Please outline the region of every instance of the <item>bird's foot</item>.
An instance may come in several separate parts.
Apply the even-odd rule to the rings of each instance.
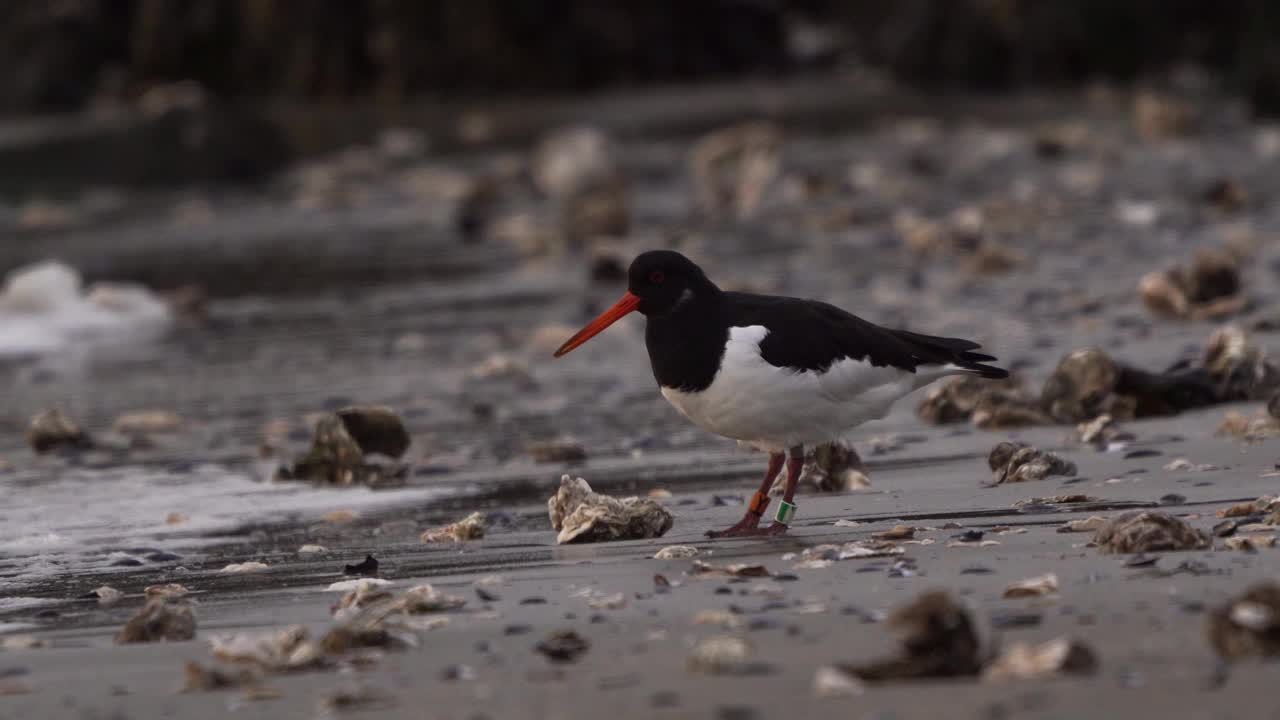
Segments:
[[[706,536],[713,539],[731,537],[762,537],[783,535],[787,530],[788,526],[776,522],[766,527],[758,527],[758,518],[749,524],[744,520],[722,531],[707,531]]]
[[[743,537],[757,534],[762,529],[757,526],[760,520],[760,515],[748,512],[739,522],[723,530],[717,531],[706,531],[705,536],[712,539],[726,537]]]

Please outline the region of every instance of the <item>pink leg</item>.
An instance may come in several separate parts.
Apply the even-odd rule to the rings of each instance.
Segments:
[[[790,448],[790,455],[787,461],[787,478],[784,492],[783,503],[792,504],[804,463],[804,452],[802,444]],[[780,535],[785,533],[789,526],[781,522],[776,521],[762,532],[766,534],[773,535]]]
[[[784,453],[770,453],[767,470],[759,491],[754,495],[746,513],[738,523],[722,531],[709,531],[705,534],[711,538],[745,536],[765,533],[757,526],[769,501],[768,494],[783,466],[785,457]]]

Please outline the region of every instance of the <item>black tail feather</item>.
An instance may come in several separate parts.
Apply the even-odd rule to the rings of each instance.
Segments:
[[[981,364],[987,362],[997,362],[996,356],[972,351],[982,349],[980,344],[969,340],[931,336],[903,330],[894,330],[895,335],[909,343],[922,361],[933,363],[950,363],[988,379],[1003,379],[1010,375],[1004,368]]]

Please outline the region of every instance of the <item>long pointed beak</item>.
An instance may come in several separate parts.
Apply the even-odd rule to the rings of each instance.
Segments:
[[[602,313],[570,338],[554,353],[554,357],[558,358],[570,352],[615,322],[636,309],[641,301],[639,297],[627,291],[614,305]]]

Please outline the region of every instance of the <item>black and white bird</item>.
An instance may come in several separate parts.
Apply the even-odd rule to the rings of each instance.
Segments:
[[[634,310],[647,318],[646,343],[653,371],[664,397],[684,416],[706,430],[769,452],[768,470],[742,521],[723,531],[708,533],[712,537],[779,534],[785,532],[795,513],[794,495],[803,464],[804,446],[835,441],[866,421],[883,417],[898,399],[948,375],[971,374],[993,379],[1007,377],[1007,370],[984,364],[996,358],[976,351],[980,345],[968,340],[937,337],[881,327],[829,304],[812,300],[722,291],[696,265],[678,252],[658,250],[639,254],[628,270],[628,290],[622,298],[563,344],[554,355],[561,357]],[[786,461],[786,489],[773,525],[758,526],[769,502],[769,491]]]

